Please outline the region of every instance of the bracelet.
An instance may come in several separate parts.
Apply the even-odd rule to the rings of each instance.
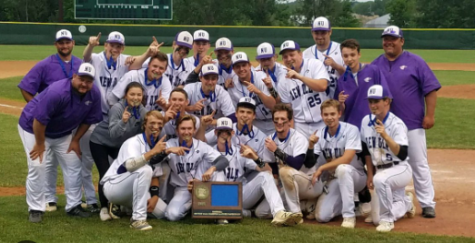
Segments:
[[[151,197],[156,196],[158,197],[159,195],[159,187],[157,186],[151,186],[149,190],[149,192],[151,196]]]
[[[256,160],[253,161],[258,165],[259,168],[263,168],[265,165],[265,164],[262,160],[262,159],[258,157]]]

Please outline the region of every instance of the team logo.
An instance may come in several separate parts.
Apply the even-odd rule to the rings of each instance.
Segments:
[[[376,89],[374,88],[369,90],[369,94],[374,95],[372,94],[376,94]]]
[[[259,140],[260,139],[255,139],[255,142],[258,142]]]
[[[215,69],[213,65],[210,65],[207,67],[208,71],[214,71],[214,69]]]
[[[61,31],[60,35],[61,33],[61,36],[67,36],[68,35],[66,31]]]
[[[205,33],[203,32],[198,32],[198,36],[200,37],[204,37],[205,35]]]
[[[202,185],[198,185],[194,191],[195,196],[199,199],[203,200],[208,198],[209,194],[209,190],[206,186]]]
[[[317,24],[317,26],[324,26],[325,25],[325,21],[318,21]]]
[[[371,77],[368,77],[363,80],[368,83],[371,79]]]
[[[121,40],[121,36],[117,34],[118,35],[116,35],[113,37],[117,40]]]
[[[188,36],[184,36],[183,39],[184,42],[189,42],[189,37]]]
[[[85,105],[90,106],[88,105],[92,104],[92,101],[87,101],[86,100]]]
[[[263,53],[267,53],[267,48],[264,47],[263,49],[262,47],[260,52]]]
[[[290,42],[284,42],[282,46],[284,47],[282,48],[290,47]]]
[[[243,59],[242,54],[237,54],[236,57],[236,59],[242,59],[242,57]]]
[[[408,67],[405,65],[404,65],[400,66],[401,71],[402,70],[404,70]]]
[[[87,66],[86,66],[84,70],[86,71],[84,72],[91,72],[92,71],[91,67]]]
[[[226,41],[220,41],[219,45],[222,46],[226,46],[227,45]]]

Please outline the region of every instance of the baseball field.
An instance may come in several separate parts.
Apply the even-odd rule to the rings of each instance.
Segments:
[[[338,218],[327,224],[322,224],[311,221],[293,228],[277,228],[272,226],[269,220],[247,219],[224,226],[219,226],[207,221],[187,219],[180,222],[169,222],[162,220],[150,220],[153,230],[145,232],[137,232],[129,229],[129,218],[105,222],[100,221],[99,216],[86,219],[69,218],[64,211],[65,199],[62,193],[62,176],[58,179],[59,208],[56,212],[46,213],[42,224],[32,224],[28,222],[28,214],[24,187],[27,171],[25,153],[17,131],[18,118],[25,103],[17,86],[21,79],[36,62],[56,52],[54,46],[0,46],[0,158],[0,242],[18,242],[24,240],[31,240],[35,242],[184,242],[337,242],[474,242],[475,232],[471,224],[475,219],[475,167],[473,163],[475,156],[475,122],[474,118],[475,102],[475,50],[409,50],[423,57],[435,73],[442,85],[442,89],[438,93],[435,127],[427,131],[428,154],[436,193],[436,204],[437,217],[433,219],[425,219],[420,216],[421,209],[417,203],[418,215],[412,219],[402,219],[396,223],[393,232],[386,234],[377,233],[372,225],[363,223],[364,218],[358,218],[356,229],[350,230],[339,227],[342,218]],[[362,50],[362,62],[369,62],[382,53],[382,49],[372,50]],[[126,54],[138,55],[145,51],[146,47],[128,47],[124,50]],[[239,51],[245,51],[253,61],[256,48],[235,48]],[[75,46],[74,55],[81,57],[84,46]],[[160,50],[168,54],[172,48],[166,47]],[[98,173],[94,170],[94,180],[97,185]],[[407,190],[414,190],[410,185]]]

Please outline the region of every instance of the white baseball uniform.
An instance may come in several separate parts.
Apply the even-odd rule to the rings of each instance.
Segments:
[[[163,137],[164,135],[168,136],[165,138],[165,141],[167,141],[173,138],[175,138],[177,137],[176,132],[176,126],[177,118],[176,118],[168,121],[161,130],[160,137]],[[195,134],[198,129],[199,129],[200,125],[200,118],[197,117],[197,116],[190,114],[191,116],[195,117]],[[165,111],[162,111],[162,115],[165,115]],[[185,114],[188,114],[186,111]]]
[[[172,54],[172,53],[169,54],[167,54],[168,60],[168,64],[166,72],[165,70],[165,75],[168,79],[169,80],[172,87],[173,88],[182,85],[183,87],[188,76],[194,69],[195,68],[193,64],[189,62],[189,58],[183,58],[181,62],[177,67],[173,61]],[[150,58],[147,58],[145,62],[143,63],[142,68],[148,68],[148,65],[150,61]]]
[[[201,180],[202,176],[213,164],[212,164],[221,154],[217,151],[207,144],[199,140],[193,139],[193,143],[188,153],[182,157],[175,154],[168,154],[168,163],[171,169],[170,184],[175,187],[174,195],[169,203],[165,213],[166,218],[171,221],[177,221],[185,217],[191,207],[192,199],[191,194],[187,189],[188,181],[195,179]],[[178,137],[167,141],[167,148],[176,147],[180,147],[179,141]],[[212,180],[216,180],[219,173],[214,173]]]
[[[327,222],[336,216],[341,215],[345,218],[355,217],[354,208],[354,195],[365,188],[367,175],[364,170],[364,165],[360,158],[355,154],[349,164],[342,164],[337,167],[334,172],[328,172],[335,177],[325,183],[328,189],[327,192],[321,195],[318,200],[315,212],[315,218],[320,222]],[[314,148],[314,153],[325,158],[328,162],[342,157],[346,150],[355,150],[357,154],[362,151],[360,133],[357,127],[348,123],[340,122],[339,128],[333,138],[328,132],[327,127],[318,131],[317,136],[320,138]]]
[[[133,172],[127,172],[118,175],[118,168],[129,159],[138,157],[151,150],[150,146],[146,141],[143,133],[130,138],[124,142],[119,151],[118,157],[114,161],[100,182],[103,186],[104,194],[111,203],[127,207],[132,208],[133,212],[132,217],[133,220],[147,220],[147,200],[151,197],[149,191],[152,178],[155,177],[169,176],[164,171],[162,163],[153,166],[145,165]],[[163,218],[165,210],[167,206],[165,202],[161,199],[165,192],[160,190],[159,200],[152,214],[158,218]],[[166,188],[166,185],[159,184],[160,188]]]
[[[362,142],[366,145],[371,156],[373,165],[378,166],[389,164],[393,164],[393,166],[386,168],[377,168],[374,175],[373,180],[374,189],[379,200],[374,200],[379,203],[380,212],[373,213],[373,223],[377,224],[380,221],[393,222],[399,219],[412,209],[412,202],[405,193],[405,188],[410,182],[412,178],[412,169],[408,162],[408,158],[402,161],[391,151],[386,142],[376,131],[374,125],[376,122],[375,116],[370,114],[363,118],[361,126],[361,136]],[[408,130],[403,121],[392,113],[388,111],[388,114],[382,122],[384,124],[386,133],[400,146],[408,146]]]
[[[250,93],[247,89],[247,87],[240,82],[238,76],[234,76],[233,79],[234,87],[227,89],[234,105],[236,107],[240,99],[244,97],[251,97],[256,103],[256,117],[253,123],[256,126],[267,135],[272,133],[275,129],[272,120],[272,114],[270,109],[266,108],[261,99],[254,93]],[[260,90],[267,96],[271,97],[269,92],[267,88],[262,80],[266,78],[266,73],[259,71],[251,71],[251,80],[247,80],[253,85]]]
[[[143,69],[138,70],[133,70],[128,72],[122,77],[117,85],[113,89],[108,100],[111,101],[120,99],[124,97],[125,93],[125,89],[129,83],[133,82],[137,82],[143,85],[144,91],[145,108],[150,111],[151,110],[161,110],[161,109],[156,102],[161,96],[166,100],[168,100],[172,89],[170,82],[166,76],[162,74],[162,77],[157,80],[149,81],[146,74],[148,69]]]
[[[290,79],[283,77],[285,78],[279,81],[282,85],[278,85],[278,92],[281,98],[282,103],[286,103],[291,104],[294,112],[295,129],[307,137],[309,137],[317,130],[323,127],[324,125],[321,117],[320,106],[323,102],[331,97],[325,92],[317,92],[311,89],[299,79]],[[324,65],[321,61],[313,59],[304,59],[300,74],[313,79],[325,79],[329,80],[329,77]]]
[[[303,52],[303,58],[307,58],[311,59],[312,58],[317,59],[324,62],[326,58],[323,54],[330,56],[338,65],[345,66],[341,53],[340,47],[340,43],[331,41],[328,49],[322,52],[317,49],[315,44],[308,48]],[[340,75],[335,69],[330,66],[326,66],[330,79],[329,88],[327,89],[327,93],[329,97],[334,97],[334,95],[338,79]]]
[[[218,67],[219,73],[218,85],[223,86],[224,86],[225,81],[228,79],[232,79],[236,75],[233,69],[233,68],[232,64],[229,68],[225,68],[224,65],[221,65],[217,62],[220,62],[216,59],[214,60]]]
[[[301,213],[300,200],[317,198],[323,192],[323,185],[321,181],[318,181],[314,186],[311,182],[313,173],[316,169],[316,165],[309,169],[303,165],[299,168],[294,168],[288,165],[280,166],[279,173],[280,179],[283,185],[288,210],[293,213]],[[274,135],[267,136],[276,143],[277,147],[290,156],[295,157],[303,155],[305,156],[308,148],[308,139],[297,131],[291,128],[288,133],[287,138],[282,141],[274,134]],[[264,155],[263,160],[273,162],[281,160],[276,158],[274,154],[266,148],[264,151]],[[280,165],[283,162],[279,162]]]
[[[287,69],[286,71],[285,66],[277,62],[276,62],[273,70],[270,70],[269,75],[271,78],[272,79],[274,88],[277,89],[278,87],[278,82],[281,76],[285,76],[287,73]],[[261,65],[259,65],[254,69],[257,71],[261,71],[265,73],[267,73],[262,69]]]

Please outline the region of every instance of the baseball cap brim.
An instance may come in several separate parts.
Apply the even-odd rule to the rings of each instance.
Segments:
[[[219,73],[218,72],[210,71],[208,72],[204,74],[203,74],[201,71],[200,76],[212,75],[215,74],[213,75],[218,75],[219,77]]]
[[[288,50],[293,51],[297,51],[295,50],[299,51],[301,49],[299,48],[287,48],[282,50],[278,53],[281,54],[286,51]]]
[[[247,62],[245,63],[250,63],[250,61],[248,60],[238,60],[234,62],[233,61],[233,65],[238,63]]]
[[[328,28],[316,27],[318,28],[312,28],[312,31],[329,31],[332,29]]]
[[[384,33],[380,36],[382,37],[387,36],[392,36],[397,38],[401,38],[403,36],[396,34],[388,33]]]
[[[256,59],[262,59],[271,58],[275,56],[275,54],[262,54],[264,55],[260,55],[256,56]]]
[[[251,103],[245,102],[241,102],[237,104],[237,108],[241,107],[246,108],[248,108],[254,110],[256,109],[256,106]]]
[[[184,42],[176,41],[176,43],[179,47],[180,46],[186,47],[191,49],[192,47],[193,46],[189,44]]]
[[[209,42],[209,40],[205,38],[198,38],[194,39],[194,42],[199,41],[205,41]]]
[[[219,130],[231,130],[232,132],[233,128],[232,127],[224,126],[219,126],[214,129]]]
[[[122,42],[117,40],[107,40],[106,43],[115,43],[123,45],[124,45],[126,44]]]
[[[370,99],[378,99],[376,100],[384,99],[384,97],[382,96],[373,96],[365,98],[369,100]]]
[[[233,50],[232,46],[231,48],[227,47],[220,47],[213,49],[216,51],[222,50],[233,51]]]
[[[71,40],[72,42],[73,39],[69,37],[61,37],[57,39],[56,38],[56,42],[61,40],[64,39]]]
[[[94,78],[94,76],[89,73],[85,72],[78,72],[77,75],[80,76],[87,76],[92,78],[93,80]]]

